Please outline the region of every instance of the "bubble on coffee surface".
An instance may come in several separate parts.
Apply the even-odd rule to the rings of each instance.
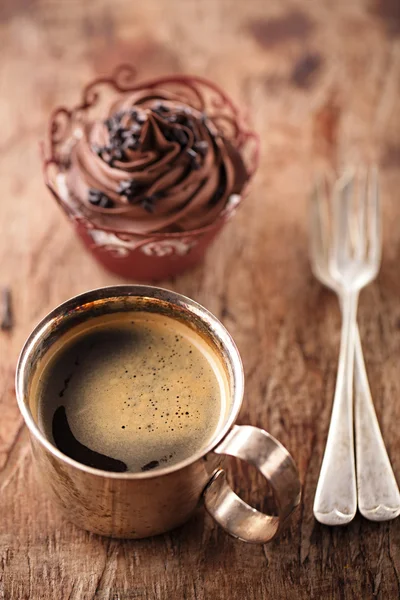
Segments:
[[[67,346],[57,352],[47,366],[41,378],[39,420],[47,436],[66,454],[84,464],[107,470],[123,471],[122,464],[131,472],[144,472],[179,463],[210,443],[226,414],[226,379],[218,359],[205,341],[188,327],[164,316],[147,313],[136,314],[111,316],[96,327],[72,340]],[[73,437],[66,435],[71,445],[60,447],[59,433],[54,429],[54,420],[57,416],[60,424],[60,407],[64,407],[66,423]]]

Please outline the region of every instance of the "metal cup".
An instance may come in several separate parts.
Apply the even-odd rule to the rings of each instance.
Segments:
[[[248,542],[266,543],[272,539],[300,501],[300,484],[295,463],[284,447],[264,430],[249,426],[234,425],[243,400],[244,377],[241,359],[233,340],[222,324],[209,312],[191,299],[170,291],[154,287],[130,285],[97,289],[77,296],[60,305],[42,320],[28,338],[18,362],[16,376],[16,390],[19,407],[30,432],[34,463],[50,495],[69,520],[86,529],[98,534],[123,538],[140,538],[162,533],[181,525],[191,516],[201,501],[212,516],[229,534]],[[199,333],[219,356],[226,372],[229,385],[228,411],[225,419],[209,445],[178,464],[148,472],[134,473],[117,473],[95,469],[80,463],[61,453],[44,435],[37,423],[37,398],[31,392],[33,378],[40,373],[44,357],[53,345],[73,329],[98,316],[123,311],[146,311],[160,313],[184,323]],[[221,466],[224,455],[235,456],[252,464],[263,474],[272,488],[278,514],[268,515],[254,509],[238,497],[227,483],[225,473]]]

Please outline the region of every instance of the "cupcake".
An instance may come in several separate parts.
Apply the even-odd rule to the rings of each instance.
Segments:
[[[51,115],[48,139],[44,153],[44,171],[46,183],[61,207],[74,224],[80,237],[96,258],[109,270],[126,278],[153,281],[175,275],[199,262],[210,243],[231,216],[245,194],[257,164],[258,152],[258,137],[247,126],[243,115],[226,94],[213,83],[195,76],[170,76],[137,83],[133,68],[122,66],[111,77],[93,80],[84,90],[80,104],[71,109],[59,108]]]

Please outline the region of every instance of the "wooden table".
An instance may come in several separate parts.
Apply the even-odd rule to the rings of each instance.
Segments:
[[[359,321],[371,386],[381,427],[396,475],[400,478],[400,263],[400,130],[399,107],[400,77],[400,17],[398,0],[307,1],[163,0],[96,2],[58,2],[54,0],[2,0],[0,7],[0,54],[1,184],[0,284],[12,288],[14,328],[0,334],[0,596],[2,600],[122,600],[166,598],[171,600],[350,599],[398,599],[400,591],[400,520],[376,525],[357,516],[348,527],[333,529],[319,525],[313,518],[312,505],[328,427],[337,366],[340,320],[336,299],[315,281],[310,272],[307,248],[307,194],[316,159],[323,158],[337,165],[351,160],[372,159],[380,164],[384,217],[384,254],[379,280],[362,293]],[[140,541],[118,541],[92,536],[63,520],[47,499],[33,474],[27,433],[16,405],[13,380],[18,353],[33,325],[58,303],[86,289],[118,282],[86,255],[42,183],[38,146],[51,108],[62,103],[73,104],[82,85],[96,73],[106,74],[119,61],[135,62],[143,76],[179,71],[205,75],[222,84],[238,101],[248,106],[262,139],[262,162],[250,197],[209,253],[203,266],[164,285],[196,299],[221,318],[235,338],[243,358],[247,380],[246,397],[239,421],[264,427],[285,444],[298,462],[303,488],[303,501],[288,530],[277,541],[263,547],[243,544],[225,535],[202,510],[185,526],[170,534]],[[257,480],[232,462],[235,485],[249,499],[260,500]]]

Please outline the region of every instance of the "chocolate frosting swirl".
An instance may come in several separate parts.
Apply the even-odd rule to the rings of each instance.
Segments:
[[[78,139],[72,148],[67,176],[67,186],[81,212],[95,225],[122,232],[144,235],[152,233],[188,231],[201,228],[213,223],[223,210],[231,194],[241,194],[250,176],[241,153],[239,116],[232,111],[228,118],[218,115],[218,104],[212,115],[207,109],[207,102],[195,80],[188,77],[155,81],[148,84],[136,85],[134,90],[122,93],[109,105],[105,120],[83,121]],[[229,137],[222,124],[224,117],[233,132]]]

